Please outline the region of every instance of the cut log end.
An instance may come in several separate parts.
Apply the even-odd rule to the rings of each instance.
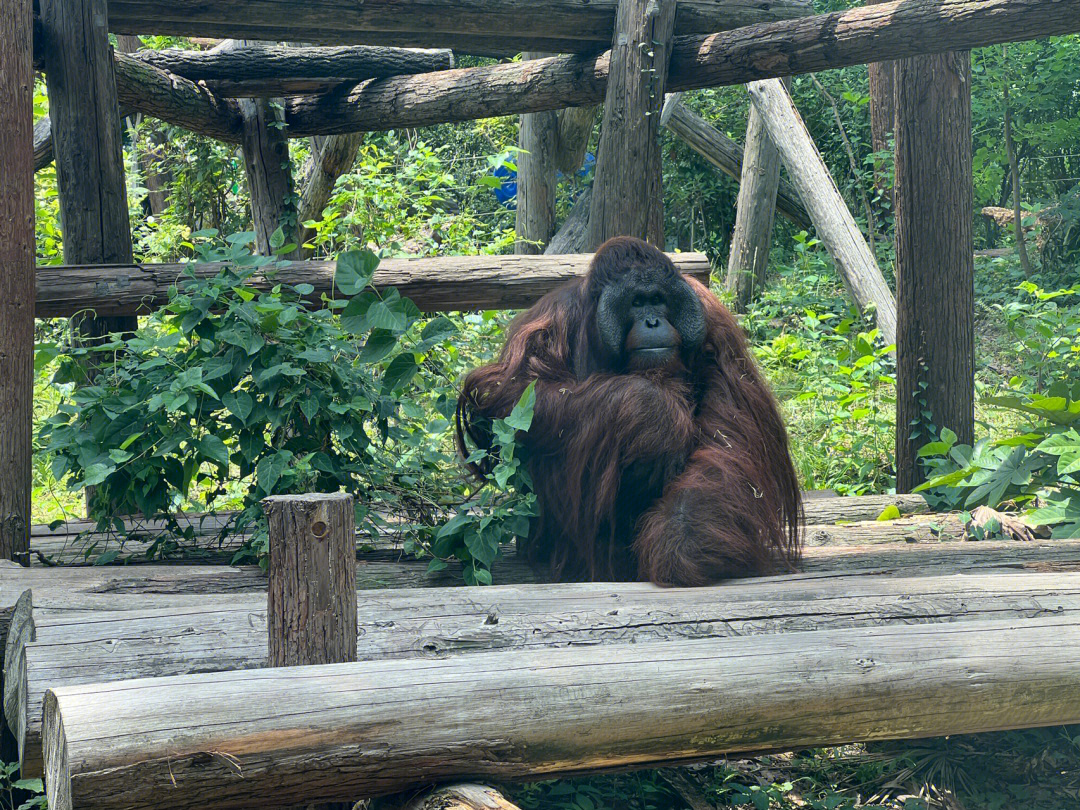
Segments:
[[[71,775],[68,760],[66,736],[57,698],[51,690],[45,693],[43,713],[43,726],[47,742],[45,778],[46,793],[51,810],[71,810],[72,804]]]

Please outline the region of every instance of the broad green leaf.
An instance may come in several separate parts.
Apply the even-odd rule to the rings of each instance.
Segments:
[[[876,519],[878,521],[889,521],[901,518],[901,515],[899,508],[895,504],[891,504],[886,507]]]
[[[385,391],[392,392],[400,390],[406,386],[416,374],[418,368],[413,353],[405,352],[394,358],[383,374],[383,387]]]
[[[528,431],[532,422],[536,398],[535,388],[536,382],[532,381],[525,389],[511,413],[505,420],[506,424],[515,430]]]
[[[345,296],[354,296],[363,291],[371,282],[374,273],[379,264],[379,259],[371,250],[348,251],[339,256],[337,263],[334,284]]]

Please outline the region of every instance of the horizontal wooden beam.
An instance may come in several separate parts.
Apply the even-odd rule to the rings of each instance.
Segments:
[[[368,79],[452,69],[454,65],[453,52],[447,49],[433,50],[363,46],[341,47],[305,47],[254,46],[241,49],[213,51],[196,51],[180,49],[142,50],[132,56],[160,69],[196,82],[202,82],[219,97],[278,97],[319,92],[343,83],[355,84]]]
[[[752,80],[815,72],[858,64],[1070,33],[1080,30],[1080,0],[895,0],[885,3],[768,24],[754,25],[705,37],[684,37],[674,41],[667,86],[669,92],[744,83]],[[596,56],[562,56],[370,82],[341,97],[294,100],[287,110],[291,136],[300,136],[411,127],[596,104],[603,101],[609,66],[609,52]]]
[[[584,276],[593,257],[589,254],[556,256],[476,256],[394,259],[384,259],[375,273],[373,285],[378,291],[393,287],[425,312],[483,309],[522,309],[567,281]],[[149,264],[125,266],[38,266],[36,317],[67,317],[86,310],[102,315],[147,313],[167,302],[169,287],[181,282],[185,269],[192,269],[198,277],[212,277],[222,269],[220,265]],[[318,302],[322,294],[331,292],[336,263],[330,260],[285,263],[274,272],[273,283],[264,278],[253,279],[250,286],[263,290],[280,281],[293,285],[307,283],[315,287],[308,299]],[[670,254],[679,271],[707,283],[710,271],[709,259],[702,253]]]
[[[495,586],[483,589],[399,590],[390,598],[380,591],[358,593],[358,660],[419,659],[492,651],[539,651],[571,647],[772,634],[852,627],[1022,618],[1036,614],[1080,617],[1080,572],[1039,574],[997,573],[902,578],[874,575],[809,578],[786,577],[749,580],[711,589],[661,590],[646,584],[616,584]],[[43,611],[35,616],[36,642],[21,637],[10,643],[4,678],[6,718],[19,744],[23,776],[40,776],[42,767],[41,730],[42,702],[46,690],[70,685],[264,667],[267,659],[267,617],[265,599],[261,595],[211,596],[200,606],[77,614]]]
[[[1071,613],[1052,617],[914,625],[893,625],[712,639],[493,652],[438,659],[418,659],[190,675],[57,688],[44,696],[45,785],[53,810],[142,810],[162,806],[235,808],[373,796],[469,774],[484,779],[548,779],[565,774],[710,758],[742,751],[797,748],[1080,723],[1080,616]]]
[[[278,0],[227,0],[208,3],[203,0],[109,0],[109,29],[117,33],[226,37],[270,41],[299,41],[330,45],[363,44],[421,47],[448,47],[466,53],[514,53],[524,50],[559,52],[590,51],[610,47],[617,0],[452,0],[366,0],[360,4],[338,0],[307,0],[301,3],[283,3]],[[812,10],[809,0],[680,0],[675,30],[682,34],[709,33],[755,23],[804,15]]]

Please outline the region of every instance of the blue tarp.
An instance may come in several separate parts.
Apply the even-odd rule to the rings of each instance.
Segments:
[[[493,190],[498,202],[508,208],[515,208],[517,193],[516,172],[501,164],[491,175],[502,180],[501,185]],[[596,156],[588,152],[585,157],[582,169],[577,173],[577,177],[584,178],[595,169]],[[561,171],[557,177],[563,178]]]

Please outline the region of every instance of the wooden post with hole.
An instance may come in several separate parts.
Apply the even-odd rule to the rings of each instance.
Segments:
[[[351,662],[356,660],[357,630],[356,561],[353,498],[349,493],[275,496],[263,500],[269,526],[270,550],[268,600],[268,666],[277,667]]]

